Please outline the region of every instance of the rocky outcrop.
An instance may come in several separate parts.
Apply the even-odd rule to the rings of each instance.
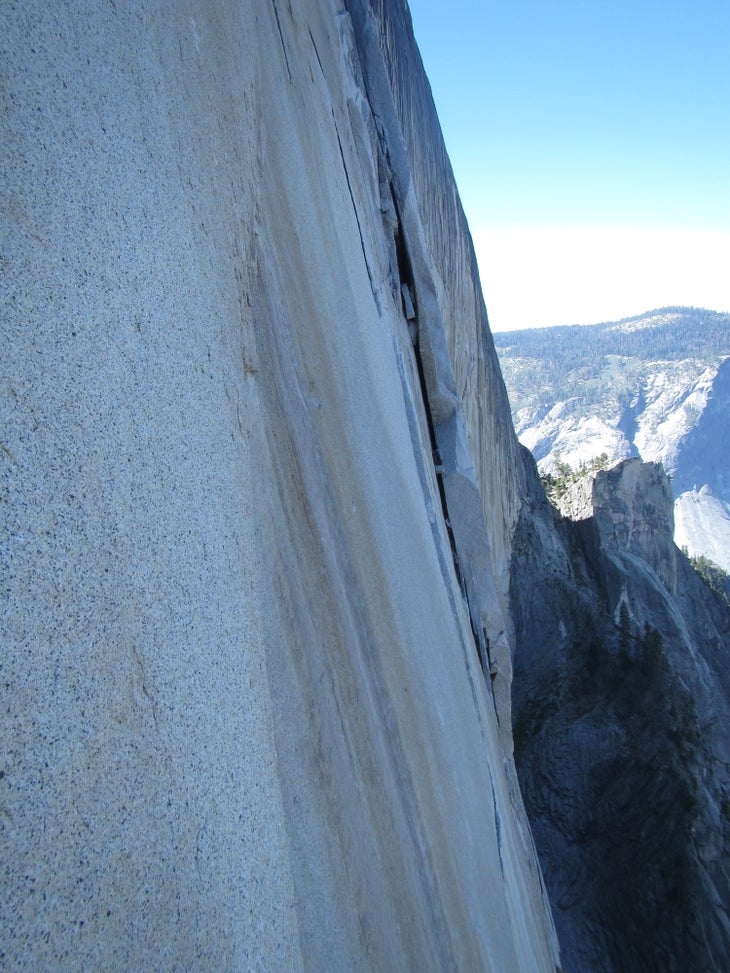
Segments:
[[[404,4],[379,2],[113,3],[86,8],[32,1],[0,7],[3,189],[2,573],[3,600],[0,950],[4,969],[554,970],[558,962],[554,932],[511,760],[507,598],[512,534],[519,513],[522,467],[482,303],[474,257]]]
[[[673,503],[670,481],[659,464],[645,463],[632,459],[619,464],[610,470],[598,472],[592,482],[592,513],[603,551],[617,559],[635,557],[648,566],[672,595],[676,589],[676,551],[673,539],[674,528]]]
[[[605,453],[608,464],[631,456],[661,464],[672,477],[678,545],[687,547],[691,555],[708,557],[726,571],[730,570],[730,355],[730,315],[690,308],[669,308],[622,321],[591,326],[533,330],[497,336],[515,414],[515,425],[521,441],[533,452],[542,472],[552,472],[565,463],[577,469]]]
[[[576,522],[560,516],[545,500],[536,475],[515,536],[511,603],[516,632],[514,696],[515,748],[521,782],[556,920],[566,971],[721,970],[730,949],[728,854],[730,682],[724,660],[730,640],[730,615],[725,604],[707,588],[672,541],[672,504],[669,480],[657,465],[628,460],[582,484],[583,499],[590,497],[591,514]]]

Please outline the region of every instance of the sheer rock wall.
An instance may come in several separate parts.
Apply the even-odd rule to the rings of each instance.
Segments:
[[[673,543],[671,482],[658,465],[631,459],[595,476],[591,492],[591,516],[575,522],[560,517],[546,501],[535,472],[530,495],[514,537],[511,601],[516,633],[514,694],[515,750],[521,783],[558,929],[564,969],[570,973],[585,971],[719,970],[725,967],[730,943],[729,825],[730,683],[727,670],[730,610],[704,583]]]
[[[508,628],[505,611],[511,530],[519,509],[517,448],[482,305],[473,254],[404,4],[313,2],[113,2],[88,6],[30,1],[0,7],[3,184],[2,579],[3,596],[0,950],[4,969],[415,969],[555,970],[558,949],[510,757]]]

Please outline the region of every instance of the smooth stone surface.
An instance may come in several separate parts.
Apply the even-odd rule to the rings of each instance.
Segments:
[[[500,632],[504,628],[517,447],[488,333],[469,238],[404,5],[313,3],[112,3],[87,9],[30,2],[0,7],[3,118],[3,383],[0,391],[3,603],[0,948],[5,969],[365,970],[372,969],[550,971],[559,963],[555,935],[511,760],[509,724],[499,724],[457,572],[433,458],[432,429],[453,418],[466,445],[457,469],[474,490],[464,511],[491,546],[478,566],[490,585],[486,600],[473,584],[472,600]]]

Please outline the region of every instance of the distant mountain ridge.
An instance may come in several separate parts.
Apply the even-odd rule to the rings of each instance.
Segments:
[[[500,333],[493,335],[510,399],[515,427],[520,440],[531,450],[542,472],[555,472],[559,462],[577,468],[605,452],[610,462],[634,456],[662,464],[673,479],[675,502],[675,540],[695,555],[705,555],[725,569],[730,570],[730,314],[695,308],[667,307],[615,322]]]

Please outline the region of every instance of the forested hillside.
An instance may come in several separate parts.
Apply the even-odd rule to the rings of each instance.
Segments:
[[[544,475],[560,479],[567,469],[589,469],[602,456],[602,467],[631,456],[661,463],[671,476],[675,500],[675,540],[696,557],[703,556],[730,571],[730,314],[701,309],[669,307],[616,322],[496,334],[494,338],[509,394],[515,428],[522,443],[532,452]]]
[[[599,403],[605,407],[625,408],[640,393],[648,362],[664,362],[668,371],[686,374],[688,367],[699,374],[704,366],[730,354],[730,314],[694,308],[669,307],[619,321],[587,326],[578,325],[495,333],[494,338],[515,416],[524,408],[550,407],[557,401],[579,396],[586,406]],[[669,363],[682,363],[681,369],[673,369]]]

